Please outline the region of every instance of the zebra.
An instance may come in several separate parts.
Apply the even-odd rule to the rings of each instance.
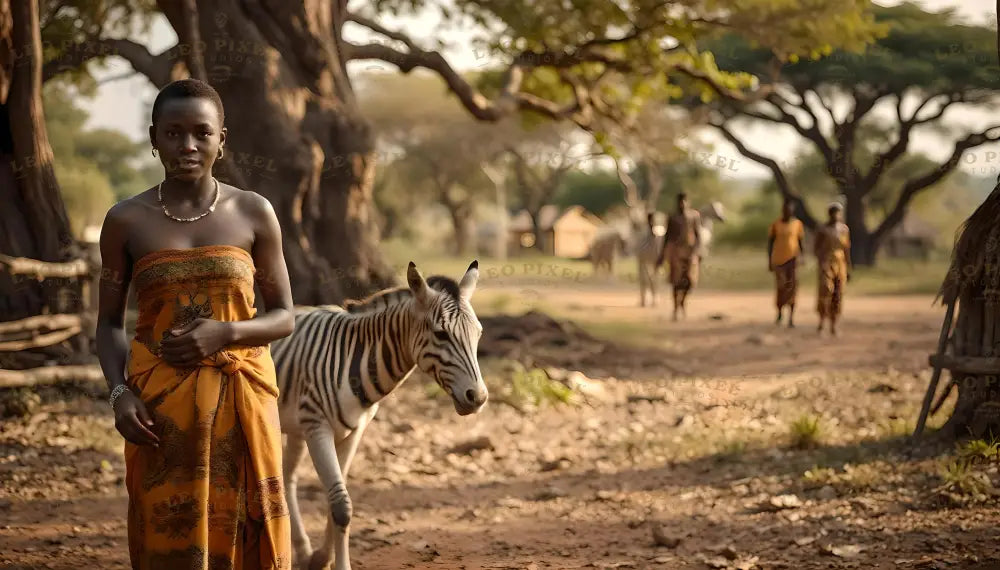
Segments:
[[[602,267],[606,267],[609,276],[614,276],[614,264],[618,255],[624,253],[626,246],[625,240],[617,230],[612,230],[600,234],[594,238],[590,245],[587,259],[592,263],[594,275],[596,275],[601,271]]]
[[[647,307],[647,290],[649,294],[650,306],[656,307],[658,303],[658,295],[656,277],[658,270],[656,263],[660,255],[663,246],[662,237],[656,234],[655,213],[647,213],[646,224],[635,230],[633,235],[634,249],[637,265],[637,277],[640,289],[640,307]]]
[[[722,202],[714,201],[697,210],[701,216],[700,235],[700,245],[698,253],[702,259],[706,258],[709,252],[709,248],[712,241],[714,222],[717,221],[725,223],[726,219]]]
[[[283,448],[283,480],[291,521],[293,548],[298,567],[309,561],[309,570],[325,569],[333,561],[336,570],[351,570],[348,547],[352,505],[345,481],[364,431],[377,413],[379,401],[406,380],[417,367],[434,379],[452,399],[456,412],[463,417],[480,411],[489,398],[476,355],[483,328],[470,302],[478,280],[478,261],[472,262],[459,283],[444,276],[431,276],[426,281],[412,261],[407,268],[407,285],[378,292],[364,300],[345,303],[347,309],[333,305],[297,309],[294,333],[270,344],[279,386],[279,421],[286,438]],[[295,469],[307,450],[326,492],[329,505],[327,525],[322,546],[314,552],[305,531],[298,505]]]

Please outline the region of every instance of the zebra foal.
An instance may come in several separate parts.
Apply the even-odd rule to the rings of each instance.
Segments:
[[[328,568],[332,561],[336,570],[351,570],[348,548],[352,505],[346,485],[347,475],[364,431],[375,416],[381,400],[402,383],[418,367],[436,381],[452,399],[456,412],[462,416],[478,412],[489,398],[476,355],[482,327],[469,301],[478,281],[478,261],[473,261],[459,283],[447,277],[433,276],[425,280],[412,261],[408,266],[407,286],[381,291],[364,300],[345,303],[347,309],[336,306],[309,307],[297,311],[294,333],[271,344],[271,352],[277,373],[281,430],[286,436],[283,453],[283,473],[297,567],[318,570]],[[297,503],[295,468],[307,450],[328,496],[329,512],[323,544],[313,553]]]

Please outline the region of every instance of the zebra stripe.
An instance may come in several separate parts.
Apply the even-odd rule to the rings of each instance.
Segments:
[[[350,569],[347,536],[353,507],[344,481],[366,426],[374,419],[380,400],[393,391],[418,367],[430,376],[451,396],[457,412],[463,416],[478,411],[489,397],[475,357],[482,328],[469,301],[478,280],[478,263],[473,262],[460,283],[444,277],[431,277],[425,281],[411,262],[407,276],[408,286],[381,292],[364,300],[347,303],[347,309],[334,306],[297,307],[294,333],[270,344],[279,387],[279,412],[282,432],[287,435],[283,467],[296,559],[313,567],[323,567],[335,553],[338,570]],[[326,490],[330,508],[323,547],[313,554],[297,505],[295,467],[307,449]]]

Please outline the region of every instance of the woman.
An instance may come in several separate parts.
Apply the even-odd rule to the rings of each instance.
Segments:
[[[776,325],[782,322],[782,311],[786,304],[789,308],[788,328],[794,327],[794,314],[797,291],[797,277],[796,270],[802,250],[802,241],[804,237],[804,227],[801,221],[794,217],[794,201],[784,200],[781,218],[772,223],[769,229],[768,250],[768,270],[775,273],[777,315]]]
[[[843,207],[838,203],[832,203],[828,209],[828,221],[817,229],[814,247],[818,262],[818,310],[820,321],[817,330],[821,333],[825,319],[830,321],[830,331],[833,336],[837,336],[836,323],[842,309],[843,294],[846,282],[850,281],[850,274],[852,267],[850,259],[850,235],[848,227],[841,220]]]
[[[282,444],[278,417],[275,372],[267,344],[293,332],[293,307],[277,219],[268,201],[257,194],[220,183],[211,175],[214,162],[223,156],[226,137],[223,106],[217,92],[205,82],[184,79],[165,86],[154,101],[149,132],[154,154],[162,162],[166,176],[160,184],[109,209],[101,233],[102,272],[98,332],[98,355],[111,392],[110,401],[117,429],[125,439],[126,486],[129,494],[128,528],[130,556],[133,569],[290,569],[290,529],[281,475]],[[130,283],[134,286],[139,311],[133,339],[126,340],[123,318]],[[253,306],[255,281],[266,307],[259,315]]]

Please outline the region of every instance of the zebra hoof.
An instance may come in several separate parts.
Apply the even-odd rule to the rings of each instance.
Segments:
[[[332,561],[330,554],[318,549],[317,551],[313,552],[309,563],[308,570],[330,570],[331,566],[330,565]]]
[[[298,570],[308,570],[310,566],[313,553],[311,546],[306,546],[303,548],[298,548],[294,549],[294,558],[295,562],[294,567]]]

